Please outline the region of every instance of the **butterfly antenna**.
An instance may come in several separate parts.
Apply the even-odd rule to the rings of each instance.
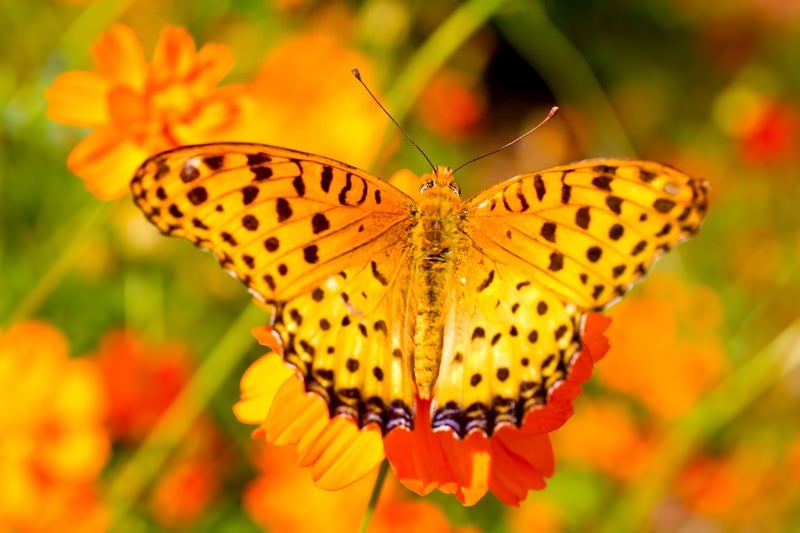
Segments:
[[[518,137],[498,148],[469,160],[456,167],[452,172],[454,174],[464,167],[474,162],[487,157],[503,150],[513,145],[535,131],[552,118],[557,113],[559,108],[557,106],[553,106],[546,117],[541,122],[531,129]]]
[[[411,143],[423,156],[435,173],[437,168],[435,166],[427,155],[422,149],[413,139],[405,129],[401,126],[381,103],[362,79],[359,70],[353,67],[352,72],[353,76],[359,81],[371,97],[381,109],[399,129]]]

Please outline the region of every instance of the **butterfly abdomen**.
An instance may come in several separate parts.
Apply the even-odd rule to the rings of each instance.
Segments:
[[[461,245],[458,240],[460,233],[457,226],[459,218],[455,213],[455,200],[444,196],[436,196],[425,202],[421,203],[419,211],[419,223],[411,230],[412,256],[413,265],[412,274],[416,297],[416,307],[417,313],[415,323],[413,369],[418,395],[424,399],[430,398],[432,389],[439,372],[444,334],[444,304],[446,291],[454,271],[454,256]]]

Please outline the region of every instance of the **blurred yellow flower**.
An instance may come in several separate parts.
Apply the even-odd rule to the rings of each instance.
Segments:
[[[8,331],[0,331],[0,386],[7,400],[0,409],[0,531],[102,531],[105,526],[105,513],[95,495],[94,483],[104,466],[109,453],[109,439],[103,424],[106,411],[106,401],[98,372],[93,362],[85,358],[69,359],[67,341],[60,332],[46,324],[32,321],[15,324]]]
[[[90,191],[101,199],[114,199],[125,194],[135,170],[145,158],[158,152],[181,145],[217,141],[244,140],[245,135],[238,127],[249,109],[248,100],[241,87],[233,85],[220,90],[217,85],[232,68],[233,59],[227,47],[208,43],[198,51],[191,36],[184,28],[168,27],[163,30],[150,62],[146,61],[140,42],[131,28],[122,24],[115,24],[97,40],[92,51],[97,71],[87,72],[66,72],[57,77],[46,93],[48,104],[47,113],[52,120],[67,125],[93,128],[93,132],[74,148],[67,161],[68,168],[84,180]]]

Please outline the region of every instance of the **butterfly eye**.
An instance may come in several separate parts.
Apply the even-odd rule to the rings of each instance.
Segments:
[[[420,190],[420,194],[424,193],[429,190],[433,188],[435,184],[434,180],[428,180],[421,186]]]
[[[460,188],[458,184],[454,182],[452,182],[449,187],[452,192],[457,196],[460,196]]]

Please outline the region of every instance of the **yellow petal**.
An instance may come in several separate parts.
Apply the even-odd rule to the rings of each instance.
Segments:
[[[281,357],[275,354],[268,354],[259,359],[248,368],[241,381],[241,400],[234,405],[233,410],[236,417],[243,423],[260,424],[265,420],[272,406],[274,398],[282,384],[295,373],[286,366]]]
[[[338,490],[348,486],[362,478],[374,470],[383,459],[384,455],[380,431],[374,427],[370,427],[359,430],[352,421],[337,416],[329,424],[322,438],[318,439],[321,451],[312,465],[312,478],[319,487],[328,490]],[[324,436],[330,436],[332,440],[328,441]]]

